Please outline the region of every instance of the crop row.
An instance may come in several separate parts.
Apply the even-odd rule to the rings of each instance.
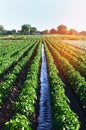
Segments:
[[[64,57],[69,60],[69,61],[74,67],[77,71],[79,71],[82,76],[86,77],[86,65],[75,57],[70,54],[70,50],[69,52],[67,51],[65,50],[67,49],[64,50],[63,46],[59,47],[57,46],[59,45],[53,44],[52,44],[55,49]],[[68,47],[64,47],[66,48],[67,48]]]
[[[48,72],[49,78],[51,90],[51,100],[52,106],[53,122],[53,129],[55,130],[59,129],[57,130],[63,129],[61,130],[66,129],[64,130],[68,129],[73,130],[75,129],[78,130],[80,126],[80,124],[77,116],[70,108],[69,103],[68,105],[69,100],[68,99],[65,95],[64,86],[65,88],[65,86],[61,80],[58,75],[58,71],[54,63],[54,62],[53,58],[51,54],[45,44],[46,58],[47,56]]]
[[[85,73],[84,68],[81,67],[85,66],[84,62],[85,56],[82,56],[85,54],[80,51],[78,51],[69,46],[67,49],[67,45],[60,42],[53,38],[47,38],[44,37],[40,38],[32,38],[28,41],[26,40],[24,45],[24,41],[18,43],[12,44],[15,43],[11,41],[11,46],[6,43],[7,44],[1,44],[3,47],[1,48],[5,48],[5,45],[7,46],[8,50],[12,49],[7,55],[7,49],[5,50],[2,49],[1,55],[0,59],[2,66],[0,69],[0,76],[4,75],[3,78],[3,82],[0,83],[0,108],[3,108],[3,104],[5,100],[9,97],[10,93],[12,93],[13,89],[19,87],[18,91],[19,97],[15,96],[14,106],[11,106],[13,109],[14,114],[10,121],[6,122],[5,125],[4,129],[6,130],[13,129],[21,129],[30,130],[35,129],[34,122],[37,121],[36,109],[37,109],[35,104],[37,100],[37,91],[40,85],[39,84],[39,78],[38,76],[40,72],[41,49],[42,42],[44,45],[46,55],[48,71],[48,75],[50,87],[51,103],[52,112],[53,120],[53,130],[79,130],[80,126],[80,123],[77,114],[72,111],[70,107],[70,102],[66,95],[65,94],[65,84],[64,84],[59,76],[59,68],[61,69],[64,77],[68,82],[74,91],[83,107],[86,111],[86,85],[85,78],[81,76],[79,72],[78,71],[84,71],[81,73]],[[10,72],[5,75],[4,72],[13,64],[15,64],[15,65]],[[78,70],[77,72],[74,68],[75,66],[76,70],[78,66]],[[22,76],[27,78],[21,78],[19,78]],[[80,60],[78,55],[78,54],[80,55]],[[25,70],[29,70],[27,72],[27,74]],[[20,87],[16,84],[20,84]],[[21,79],[24,81],[20,82]],[[58,63],[55,65],[56,61]],[[81,61],[83,61],[83,65],[82,63]],[[36,54],[35,52],[36,49]]]
[[[86,60],[85,62],[86,57],[86,53],[83,51],[77,49],[70,46],[69,45],[69,44],[59,41],[59,45],[57,40],[57,43],[58,47],[62,48],[62,50],[63,50],[70,54],[74,57],[78,59],[80,61],[86,64]]]
[[[14,106],[14,109],[16,113],[10,121],[5,124],[5,128],[3,128],[7,130],[12,129],[20,129],[31,130],[32,128],[33,116],[35,112],[35,106],[34,106],[36,99],[37,101],[37,96],[36,91],[39,86],[38,77],[40,65],[41,53],[41,44],[40,42],[38,49],[37,48],[37,53],[31,65],[31,66],[28,71],[26,80],[25,81],[22,87],[21,88],[21,92]]]
[[[20,61],[14,68],[11,73],[10,73],[4,77],[4,82],[1,82],[0,87],[0,108],[2,106],[3,102],[6,98],[11,90],[13,85],[14,85],[14,83],[16,80],[18,75],[23,69],[25,65],[29,60],[31,57],[33,53],[35,48],[37,45],[35,44],[32,49],[28,52],[27,56]]]
[[[32,44],[34,44],[34,42],[28,42],[28,41],[25,44],[26,44],[26,46],[25,45],[23,45],[23,49],[21,50],[21,47],[20,50],[19,50],[19,48],[20,46],[17,46],[17,44],[16,44],[16,47],[14,49],[13,48],[11,53],[11,46],[10,49],[8,50],[8,54],[5,55],[0,57],[0,75],[2,75],[6,69],[7,70],[11,65],[14,64],[23,54],[25,51],[28,50],[29,47],[32,46]],[[14,55],[13,57],[12,54],[14,54],[14,50],[19,50],[19,51],[17,51],[17,54]],[[5,53],[5,50],[4,50],[4,53]],[[21,44],[22,47],[22,44]],[[23,41],[24,42],[24,41]],[[24,44],[24,43],[23,43]]]
[[[86,110],[86,83],[84,77],[81,76],[79,72],[75,70],[73,66],[68,62],[68,60],[63,57],[58,53],[56,49],[52,47],[53,46],[48,43],[48,47],[52,54],[54,58],[63,72],[63,73],[65,77],[69,83],[71,87],[72,87],[81,103],[84,109],[85,108]]]
[[[61,48],[63,48],[61,49],[67,52],[73,56],[75,57],[82,62],[84,62],[86,65],[86,59],[85,61],[86,57],[86,53],[83,51],[78,49],[71,46],[70,45],[70,44],[63,42],[62,41],[55,38],[48,38],[50,39],[47,38],[48,41],[49,39],[49,42],[52,42],[50,43],[56,45]]]

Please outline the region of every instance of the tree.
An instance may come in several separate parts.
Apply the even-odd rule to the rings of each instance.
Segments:
[[[7,30],[7,35],[12,35],[13,34],[11,30]]]
[[[73,35],[77,34],[77,31],[74,29],[70,29],[68,32],[69,35]]]
[[[57,32],[53,27],[50,31],[50,34],[56,34]]]
[[[60,34],[67,34],[67,27],[64,25],[62,24],[58,26],[57,29],[57,33]]]
[[[12,29],[12,34],[16,34],[16,29]]]
[[[3,30],[3,35],[7,35],[7,30]]]
[[[3,25],[0,25],[0,34],[3,34],[4,29]]]
[[[44,34],[48,34],[49,33],[48,29],[45,30],[40,33]]]
[[[29,35],[30,34],[30,30],[31,26],[30,24],[25,24],[23,25],[22,26],[21,33],[25,35]]]
[[[30,29],[30,33],[31,35],[35,35],[37,31],[36,27],[31,27]]]
[[[81,31],[80,34],[82,35],[86,35],[86,31]]]

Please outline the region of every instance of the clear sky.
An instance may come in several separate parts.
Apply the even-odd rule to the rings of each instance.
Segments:
[[[86,0],[0,0],[0,24],[4,26],[5,29],[10,29],[8,30],[14,29],[19,30],[17,29],[21,29],[21,25],[26,24],[31,24],[31,26],[33,26],[37,27],[37,29],[41,31],[41,30],[54,28],[56,29],[58,25],[63,24],[67,26],[69,28],[67,29],[73,28],[79,31],[85,30],[86,32]]]

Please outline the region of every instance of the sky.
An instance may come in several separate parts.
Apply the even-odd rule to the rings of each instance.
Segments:
[[[5,29],[9,30],[13,29],[20,30],[22,25],[25,24],[29,24],[33,27],[37,27],[37,29],[41,31],[46,29],[50,30],[52,28],[58,29],[57,28],[60,24],[64,24],[65,25],[70,29],[72,28],[77,30],[78,31],[82,31],[82,30],[86,31],[86,0],[0,0],[0,25],[3,25]]]

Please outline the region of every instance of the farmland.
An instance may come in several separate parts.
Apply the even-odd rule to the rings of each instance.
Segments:
[[[69,44],[55,36],[48,36],[32,36],[27,38],[15,39],[6,39],[0,40],[0,129],[3,130],[60,130],[86,130],[86,52],[84,49],[85,44],[77,47],[73,44]]]
[[[86,39],[85,41],[81,40],[64,40],[64,42],[69,43],[71,45],[73,45],[82,49],[86,50]]]

